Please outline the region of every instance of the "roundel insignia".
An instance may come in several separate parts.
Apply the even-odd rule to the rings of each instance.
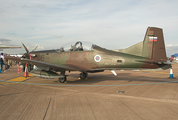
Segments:
[[[101,60],[101,56],[99,55],[95,55],[94,59],[97,63],[98,62]]]

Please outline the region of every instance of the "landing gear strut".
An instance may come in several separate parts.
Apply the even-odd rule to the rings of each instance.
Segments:
[[[83,73],[80,73],[80,79],[84,80],[88,75],[89,74],[85,72],[81,72]]]

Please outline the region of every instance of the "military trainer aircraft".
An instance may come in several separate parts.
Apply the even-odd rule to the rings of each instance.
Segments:
[[[164,42],[163,34],[162,29],[154,27],[148,27],[143,41],[126,49],[120,50],[109,50],[105,49],[93,44],[86,43],[79,41],[74,44],[67,44],[61,47],[60,49],[52,50],[34,51],[24,54],[24,58],[18,58],[6,56],[5,59],[12,59],[18,61],[35,65],[37,69],[30,71],[33,75],[42,77],[51,78],[59,78],[59,82],[63,83],[66,81],[66,77],[65,72],[68,71],[80,71],[80,78],[85,79],[89,73],[103,72],[105,70],[109,70],[115,75],[117,75],[114,70],[135,69],[139,70],[142,69],[151,69],[162,70],[170,68],[171,64],[167,61]],[[61,74],[57,74],[56,72],[61,72]]]

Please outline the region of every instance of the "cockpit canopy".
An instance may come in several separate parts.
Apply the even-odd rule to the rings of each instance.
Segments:
[[[75,51],[91,51],[92,50],[97,46],[89,42],[83,42],[79,41],[75,43],[74,42],[63,45],[60,49],[56,50],[60,52]]]

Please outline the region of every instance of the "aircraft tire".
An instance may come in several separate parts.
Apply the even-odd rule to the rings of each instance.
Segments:
[[[66,82],[66,77],[62,78],[58,78],[58,80],[61,84],[62,83]]]
[[[83,73],[80,73],[80,79],[84,80],[88,75],[89,74],[85,72],[81,72]]]

